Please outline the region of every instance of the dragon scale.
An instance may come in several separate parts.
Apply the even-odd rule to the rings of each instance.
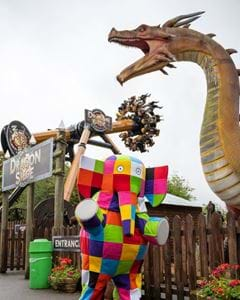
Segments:
[[[230,56],[236,50],[230,49],[226,50],[212,38],[213,34],[206,35],[188,28],[191,22],[197,19],[203,12],[180,16],[165,22],[163,26],[149,26],[144,24],[131,31],[127,30],[119,31],[113,28],[109,35],[109,41],[119,43],[125,45],[139,48],[144,52],[145,56],[126,68],[118,75],[117,79],[121,84],[131,78],[155,71],[159,70],[166,74],[165,67],[175,67],[172,63],[176,61],[188,61],[196,63],[202,68],[205,74],[207,85],[207,96],[200,136],[200,149],[202,166],[205,177],[210,187],[216,195],[230,207],[240,208],[240,139],[239,116],[239,80],[238,76],[240,72],[236,68]]]
[[[202,166],[207,181],[212,190],[223,200],[230,205],[238,205],[240,202],[240,176],[238,171],[234,167],[234,161],[231,165],[232,148],[228,143],[228,136],[225,137],[224,127],[230,125],[234,126],[236,131],[235,135],[238,134],[239,130],[238,124],[229,124],[228,119],[225,115],[229,105],[232,105],[231,98],[223,97],[224,76],[225,72],[221,71],[218,65],[218,61],[211,56],[199,51],[186,51],[176,54],[177,61],[191,61],[196,63],[201,66],[205,74],[207,83],[207,98],[200,136],[200,149]],[[232,64],[229,57],[229,54],[224,50],[226,58],[225,58],[228,63]],[[238,104],[235,111],[238,112]],[[234,67],[232,71],[236,73]],[[238,117],[238,114],[236,114],[236,121]],[[228,104],[226,99],[230,100]],[[229,89],[231,92],[231,85]],[[238,85],[238,79],[236,83]]]

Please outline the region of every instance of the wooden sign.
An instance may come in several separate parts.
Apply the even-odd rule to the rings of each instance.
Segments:
[[[52,174],[53,147],[53,139],[49,139],[44,142],[37,145],[31,148],[27,148],[19,152],[18,154],[3,162],[2,192],[8,190],[18,187],[23,187],[30,183],[34,182],[50,177]]]
[[[75,235],[71,236],[53,236],[52,238],[54,251],[73,252],[80,252],[80,240],[79,235]]]

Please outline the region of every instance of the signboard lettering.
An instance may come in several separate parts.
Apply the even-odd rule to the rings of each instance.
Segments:
[[[78,235],[73,235],[75,236],[53,236],[52,238],[54,251],[58,251],[75,252],[80,252],[80,248],[79,237]]]

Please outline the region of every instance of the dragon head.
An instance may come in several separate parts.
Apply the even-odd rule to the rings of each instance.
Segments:
[[[117,80],[122,84],[132,78],[144,74],[159,70],[166,74],[164,67],[168,67],[173,68],[172,62],[176,60],[174,55],[171,51],[171,44],[176,37],[175,30],[172,30],[173,27],[189,27],[191,22],[199,18],[199,16],[204,12],[199,12],[191,14],[179,16],[164,23],[164,26],[150,26],[143,24],[133,30],[129,30],[117,31],[114,27],[111,31],[108,38],[109,42],[114,42],[126,46],[138,48],[144,52],[144,56],[126,68],[117,76]]]

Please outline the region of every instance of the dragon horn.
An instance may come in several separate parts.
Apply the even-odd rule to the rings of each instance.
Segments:
[[[187,24],[189,24],[199,18],[201,14],[202,14],[206,11],[201,11],[194,13],[190,14],[182,15],[179,16],[169,20],[163,24],[162,28],[169,27],[178,27]],[[181,22],[178,22],[182,20],[184,20],[185,21]],[[187,19],[185,20],[183,19]]]

